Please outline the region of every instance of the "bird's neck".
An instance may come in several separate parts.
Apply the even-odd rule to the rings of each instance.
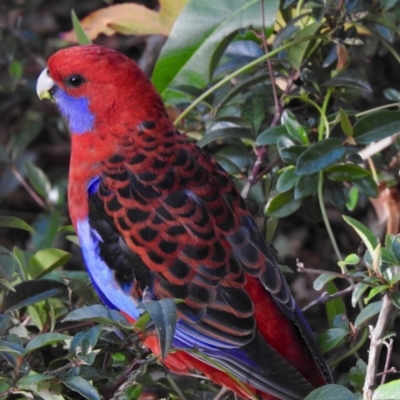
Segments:
[[[68,192],[69,210],[72,221],[75,228],[78,221],[87,217],[89,209],[87,188],[92,179],[102,175],[110,159],[117,155],[129,160],[136,154],[145,155],[147,160],[160,151],[173,153],[175,148],[183,139],[175,129],[172,123],[166,115],[158,115],[156,120],[149,119],[133,128],[113,134],[117,130],[107,126],[107,131],[99,130],[82,134],[72,134],[72,142]],[[145,167],[144,162],[138,166],[138,171]],[[130,172],[135,174],[135,168],[131,166]]]

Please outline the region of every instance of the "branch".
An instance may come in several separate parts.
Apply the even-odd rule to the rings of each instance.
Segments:
[[[354,284],[344,289],[333,294],[328,294],[328,292],[324,292],[317,298],[301,309],[302,312],[304,312],[310,308],[318,304],[324,304],[333,299],[344,296],[344,295],[353,291],[357,285],[358,284]]]
[[[376,386],[376,381],[379,358],[383,343],[383,338],[385,335],[387,327],[395,308],[388,293],[384,295],[382,307],[375,327],[370,326],[370,335],[371,341],[369,353],[368,362],[365,381],[363,390],[365,399],[368,400],[372,399],[373,393]]]

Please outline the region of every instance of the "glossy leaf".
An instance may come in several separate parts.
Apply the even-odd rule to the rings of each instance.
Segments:
[[[172,345],[172,341],[174,336],[177,318],[177,309],[175,300],[166,298],[158,301],[150,301],[144,302],[139,306],[149,313],[158,333],[162,358],[165,359]]]
[[[371,175],[371,173],[363,168],[357,165],[350,164],[342,165],[336,165],[329,167],[324,171],[327,178],[337,182],[354,181]]]
[[[112,310],[100,304],[93,305],[84,307],[71,311],[63,320],[63,322],[68,321],[90,321],[107,324],[109,325],[120,326],[121,323],[126,324],[126,320],[120,313],[115,310]]]
[[[293,188],[298,178],[296,174],[295,175],[295,170],[294,166],[289,166],[282,169],[277,181],[276,186],[276,190],[281,193],[283,193]]]
[[[28,354],[33,351],[45,346],[54,344],[71,339],[71,336],[53,332],[50,333],[43,333],[36,336],[31,340],[29,341],[25,347],[25,354]]]
[[[334,348],[343,342],[345,337],[349,335],[348,331],[342,328],[332,328],[323,333],[318,336],[318,343],[320,348],[323,353],[325,353]]]
[[[356,365],[357,366],[352,367],[349,372],[349,380],[354,389],[360,392],[362,392],[366,374],[366,369],[367,365],[366,364],[362,359],[358,359]]]
[[[339,162],[343,157],[346,151],[340,140],[332,138],[327,138],[308,147],[298,158],[296,166],[296,175],[303,175],[312,174],[322,170],[336,162]]]
[[[86,380],[79,376],[73,376],[71,377],[67,377],[62,380],[65,385],[72,390],[78,392],[80,395],[89,400],[99,400],[101,399],[99,394],[95,387]]]
[[[319,388],[310,393],[304,400],[339,400],[337,399],[344,400],[355,400],[353,393],[348,389],[343,386],[334,384],[330,384]]]
[[[377,315],[380,311],[382,307],[382,301],[377,301],[379,302],[374,302],[367,305],[360,313],[356,318],[355,322],[354,323],[355,327],[358,328],[362,325],[369,321],[369,320]]]
[[[346,307],[344,301],[342,297],[338,297],[330,300],[326,303],[326,308],[328,323],[330,328],[333,328],[335,319],[339,315],[346,315]],[[333,294],[338,291],[336,285],[331,280],[325,284],[328,294]]]
[[[357,70],[353,69],[349,69],[340,73],[333,78],[328,80],[329,81],[324,82],[324,86],[337,87],[349,87],[363,90],[369,93],[372,93],[372,89],[370,85]]]
[[[10,216],[0,216],[0,227],[11,228],[15,228],[25,230],[29,232],[34,232],[34,229],[24,221],[16,217]]]
[[[216,2],[212,0],[191,0],[180,15],[171,32],[170,38],[164,46],[153,73],[153,82],[166,102],[177,96],[172,87],[188,84],[200,88],[205,87],[212,72],[210,62],[214,53],[218,50],[222,54],[221,42],[227,37],[241,29],[251,27],[260,29],[262,22],[260,15],[260,4],[258,0],[220,0]],[[271,0],[264,3],[265,26],[268,28],[273,26],[279,5],[279,0]],[[223,45],[227,46],[229,42],[225,41]]]
[[[41,250],[34,254],[30,260],[29,265],[29,270],[33,278],[38,278],[48,273],[61,266],[65,265],[70,258],[71,254],[65,251],[60,249],[53,248],[49,249]]]
[[[327,283],[333,280],[338,277],[331,274],[329,274],[325,273],[318,276],[315,280],[313,284],[313,288],[317,291],[318,291],[322,290]]]
[[[43,280],[32,280],[19,283],[14,288],[16,292],[9,292],[5,298],[4,306],[6,311],[8,312],[19,309],[53,297],[62,297],[67,296],[68,292],[67,287],[62,283],[57,281],[41,279]]]
[[[285,109],[283,113],[282,112],[281,122],[285,127],[290,136],[296,141],[307,146],[309,142],[307,134],[305,128],[300,124],[295,116],[289,109]]]
[[[356,180],[352,182],[353,186],[355,187],[369,197],[377,198],[379,193],[377,184],[374,179],[370,176],[366,176],[366,177]]]
[[[270,199],[266,206],[265,210],[265,214],[272,217],[276,217],[280,218],[285,217],[295,212],[301,205],[301,200],[295,200],[293,191],[289,191],[284,193],[280,193],[274,197]]]
[[[357,143],[362,144],[368,144],[383,139],[399,132],[400,132],[400,111],[381,111],[369,114],[359,120],[354,126],[354,137]]]
[[[373,254],[375,249],[378,245],[378,240],[368,228],[360,222],[348,216],[343,216],[343,218],[349,225],[353,227],[361,238],[366,246],[370,253]]]
[[[277,144],[278,139],[284,136],[288,136],[288,132],[286,127],[283,125],[279,125],[277,126],[271,127],[260,133],[257,138],[255,142],[256,146],[262,146],[266,145]]]
[[[236,138],[239,139],[246,139],[255,140],[251,130],[241,127],[226,127],[228,128],[217,129],[207,132],[202,139],[197,142],[198,147],[203,147],[208,144],[214,141],[219,140],[224,140]]]
[[[399,399],[400,387],[400,379],[398,379],[391,382],[378,386],[373,395],[372,400],[397,400]]]
[[[298,178],[295,185],[294,198],[297,199],[302,199],[316,192],[317,192],[319,180],[319,174],[306,174],[308,175],[303,175],[299,177]]]
[[[339,114],[341,127],[344,133],[348,136],[353,136],[353,127],[347,114],[341,107],[339,110]]]

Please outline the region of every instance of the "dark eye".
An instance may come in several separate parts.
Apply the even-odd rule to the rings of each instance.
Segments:
[[[66,85],[71,87],[76,88],[80,87],[85,81],[85,80],[82,76],[78,75],[72,75],[68,77],[67,77],[65,81]]]

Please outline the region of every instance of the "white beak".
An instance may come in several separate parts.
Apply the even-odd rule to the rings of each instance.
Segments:
[[[46,99],[52,99],[52,97],[50,93],[50,91],[55,85],[55,83],[51,78],[48,73],[48,69],[46,67],[41,73],[38,79],[36,87],[37,94],[38,96],[41,100]]]

